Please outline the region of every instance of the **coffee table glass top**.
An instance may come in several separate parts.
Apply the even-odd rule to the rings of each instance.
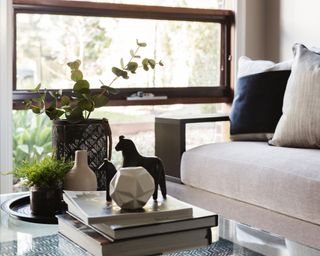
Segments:
[[[67,239],[58,234],[58,226],[50,224],[40,224],[23,221],[11,217],[1,209],[0,214],[0,255],[50,255],[54,256],[59,255],[75,255],[79,256],[86,255],[90,255],[84,250]],[[263,235],[258,233],[253,236],[254,231],[243,225],[220,218],[219,228],[213,228],[213,240],[217,241],[205,248],[174,252],[163,254],[168,256],[193,255],[211,255],[224,256],[228,255],[241,256],[251,256],[270,255],[289,256],[284,239],[266,234]],[[14,194],[6,194],[0,195],[0,205],[7,200],[23,195],[20,193]],[[304,253],[303,255],[308,255],[308,250],[312,250],[310,255],[320,255],[320,251],[313,250],[302,246],[300,246]],[[245,248],[250,246],[251,249]]]

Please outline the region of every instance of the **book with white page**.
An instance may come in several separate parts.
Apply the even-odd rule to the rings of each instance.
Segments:
[[[102,235],[94,230],[93,229],[67,214],[57,215],[59,224],[58,225],[59,233],[72,241],[92,254],[97,256],[110,255],[132,256],[161,254],[161,253],[165,252],[191,248],[204,247],[208,245],[212,242],[211,230],[209,227],[184,231],[161,234],[129,239],[114,240]]]
[[[193,214],[192,218],[184,219],[179,219],[160,221],[149,221],[139,220],[134,222],[130,220],[126,220],[118,221],[113,224],[99,223],[90,225],[90,227],[94,229],[100,233],[108,236],[114,239],[123,239],[143,236],[173,232],[188,230],[206,227],[214,227],[218,225],[218,215],[209,211],[193,206]]]
[[[73,215],[78,218],[86,224],[94,224],[98,223],[113,224],[121,220],[129,220],[133,222],[141,220],[148,222],[156,221],[160,221],[192,218],[193,214],[192,206],[168,195],[166,199],[160,197],[156,202],[151,198],[143,208],[138,210],[133,211],[123,210],[113,202],[106,202],[106,191],[69,191],[65,190],[63,194],[63,198],[68,207],[68,211]]]

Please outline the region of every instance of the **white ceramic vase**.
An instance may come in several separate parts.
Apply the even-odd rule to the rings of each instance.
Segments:
[[[111,198],[115,201],[117,205],[123,209],[132,210],[142,208],[147,202],[150,198],[154,191],[155,187],[153,177],[142,167],[127,167],[125,168],[121,168],[113,178],[110,183],[110,194]]]
[[[85,191],[93,191],[97,190],[97,179],[95,174],[92,170],[88,165],[88,161],[87,150],[77,150],[75,153],[75,160],[74,165],[70,171],[66,174],[64,181],[64,190]]]

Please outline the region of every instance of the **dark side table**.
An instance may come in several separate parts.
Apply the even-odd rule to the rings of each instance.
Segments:
[[[229,121],[228,114],[211,114],[209,115],[181,116],[177,115],[156,117],[155,120],[155,155],[162,159],[165,168],[167,179],[173,181],[180,182],[180,163],[182,155],[185,150],[186,146],[186,124],[189,123],[214,122],[225,121]]]

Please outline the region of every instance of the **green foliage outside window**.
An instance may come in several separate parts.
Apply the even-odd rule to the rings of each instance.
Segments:
[[[51,135],[52,125],[49,119],[44,116],[37,116],[32,113],[32,111],[13,111],[13,150],[14,168],[18,167],[25,161],[29,161],[33,162],[38,161],[51,154],[52,150]]]

